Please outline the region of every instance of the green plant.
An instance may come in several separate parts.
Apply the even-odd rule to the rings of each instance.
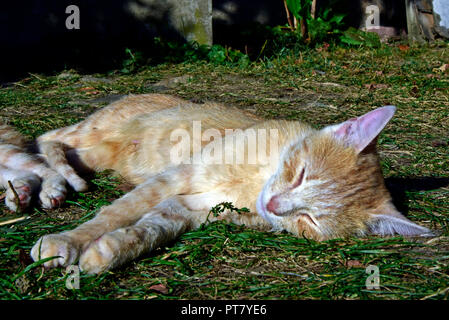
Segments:
[[[380,39],[377,33],[371,32],[365,32],[351,27],[345,31],[343,33],[340,37],[340,41],[348,45],[352,45],[357,46],[364,45],[368,47],[378,48],[380,45]]]
[[[219,65],[236,65],[240,67],[246,67],[250,61],[249,56],[239,51],[226,46],[216,45],[211,46],[205,45],[201,45],[194,41],[182,43],[183,42],[168,41],[158,37],[154,37],[153,44],[151,52],[144,52],[137,50],[125,49],[126,58],[122,63],[121,73],[126,74],[134,73],[138,71],[140,67],[151,62],[151,64],[166,63],[164,62],[172,63],[191,62],[204,61]]]
[[[122,66],[121,72],[127,74],[136,71],[144,62],[143,53],[141,52],[135,52],[133,53],[131,49],[127,48],[126,47],[125,52],[128,58],[123,61]]]
[[[207,56],[209,61],[217,64],[234,63],[240,66],[247,66],[249,63],[249,57],[241,52],[237,50],[219,45],[213,45],[210,49]]]
[[[159,52],[161,60],[165,62],[179,62],[188,61],[192,62],[199,61],[207,61],[217,65],[236,64],[240,66],[247,66],[249,62],[249,57],[238,50],[216,44],[211,46],[205,45],[201,45],[193,41],[185,43],[166,41],[160,38],[155,38],[154,43],[155,47],[155,51]]]
[[[222,202],[211,208],[208,215],[206,219],[207,222],[209,218],[212,213],[213,217],[217,217],[228,209],[231,212],[235,212],[238,214],[251,212],[248,208],[242,207],[244,208],[237,208],[230,202]]]
[[[343,24],[344,14],[333,14],[333,11],[331,7],[327,7],[320,11],[319,15],[314,19],[312,18],[308,20],[309,32],[309,38],[313,41],[319,42],[323,41],[327,38],[330,33],[336,35],[340,34],[340,28]]]
[[[311,9],[313,0],[284,0],[285,5],[287,10],[287,16],[291,30],[300,30],[302,36],[305,37],[307,34],[307,20],[311,18]],[[294,17],[293,22],[290,17],[289,11]]]
[[[340,34],[340,29],[343,25],[343,21],[345,14],[334,12],[334,8],[338,7],[339,0],[332,0],[328,2],[326,6],[316,10],[316,0],[284,0],[287,13],[287,18],[289,23],[290,29],[300,32],[302,38],[306,39],[310,42],[320,42],[326,40],[330,34],[336,35]],[[290,12],[294,17],[293,22],[290,16]]]

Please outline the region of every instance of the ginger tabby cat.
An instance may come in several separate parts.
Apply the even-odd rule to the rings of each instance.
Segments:
[[[46,133],[37,139],[40,151],[51,168],[59,173],[75,190],[84,190],[87,184],[72,170],[97,170],[112,169],[130,182],[136,185],[135,189],[101,209],[96,217],[72,230],[57,234],[46,235],[37,241],[31,252],[34,260],[56,256],[44,265],[48,267],[66,266],[78,262],[82,270],[91,273],[99,273],[118,266],[154,249],[205,222],[211,208],[222,202],[232,202],[235,207],[250,209],[247,213],[226,212],[217,217],[209,216],[210,220],[222,219],[264,230],[285,230],[299,236],[320,240],[353,235],[363,236],[371,234],[381,235],[428,236],[431,231],[410,221],[397,211],[385,186],[375,146],[378,135],[395,113],[395,107],[388,106],[374,110],[360,117],[317,130],[304,123],[282,120],[264,120],[240,110],[213,103],[199,105],[170,96],[157,94],[145,94],[126,97],[100,110],[78,124]],[[252,142],[247,135],[242,145],[245,158],[243,162],[236,161],[240,152],[235,152],[236,145],[225,143],[241,132],[276,132],[273,139],[266,134],[257,137],[270,152],[269,162],[258,159],[250,163]],[[211,134],[197,143],[180,144],[182,133],[195,136],[195,122]],[[181,161],[173,161],[180,151],[187,151],[188,156]],[[232,158],[216,157],[222,149],[225,157],[231,152]],[[213,161],[197,161],[210,157]]]

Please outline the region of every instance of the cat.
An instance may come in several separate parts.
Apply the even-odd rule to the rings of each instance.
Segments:
[[[44,263],[46,267],[67,266],[78,262],[81,269],[88,273],[100,273],[119,266],[170,241],[208,221],[219,219],[266,231],[287,231],[298,236],[318,240],[352,236],[381,235],[428,236],[433,234],[430,230],[414,223],[397,211],[385,186],[376,149],[377,136],[393,116],[396,110],[394,106],[384,106],[359,117],[318,130],[298,121],[276,120],[264,120],[244,111],[214,103],[196,104],[172,96],[157,94],[130,95],[105,107],[77,124],[49,132],[37,138],[37,144],[51,167],[67,180],[70,185],[84,189],[85,181],[74,172],[66,172],[71,165],[78,171],[111,169],[136,186],[131,192],[101,208],[94,218],[72,230],[43,236],[32,248],[31,255],[34,260],[56,257]],[[224,146],[224,154],[235,151],[235,145],[226,145],[226,131],[234,138],[251,130],[258,133],[273,129],[278,135],[272,140],[265,137],[265,147],[270,146],[270,162],[257,159],[251,165],[248,161],[253,143],[247,137],[243,144],[243,153],[248,154],[244,163],[222,163],[215,161],[192,161],[211,154],[211,146]],[[173,155],[186,150],[180,143],[182,134],[195,135],[195,120],[206,131],[213,132],[214,139],[205,139],[187,145],[188,161],[173,161]],[[248,212],[227,211],[215,217],[209,213],[212,207],[223,202],[231,202],[237,208],[247,208]]]

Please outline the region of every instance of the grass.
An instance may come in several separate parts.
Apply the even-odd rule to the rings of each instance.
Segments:
[[[89,193],[72,192],[63,208],[49,211],[36,207],[25,213],[30,217],[17,223],[0,227],[0,299],[306,299],[447,299],[449,295],[449,133],[449,72],[439,68],[449,62],[449,45],[446,41],[424,46],[383,45],[378,48],[344,48],[338,47],[307,49],[303,51],[284,50],[279,56],[242,66],[198,61],[143,67],[131,75],[118,73],[83,75],[71,70],[52,75],[32,74],[18,82],[0,89],[1,117],[15,125],[26,136],[33,138],[45,131],[77,122],[104,105],[112,97],[133,93],[163,92],[198,102],[212,100],[234,105],[268,118],[283,118],[307,121],[318,127],[359,115],[381,105],[392,104],[398,107],[397,113],[380,137],[379,144],[383,170],[397,207],[411,219],[440,232],[439,237],[428,239],[380,238],[376,237],[340,239],[318,242],[301,239],[282,233],[264,233],[236,225],[217,222],[185,234],[176,241],[118,269],[96,276],[81,275],[79,290],[68,290],[65,285],[67,277],[62,269],[44,270],[41,262],[32,264],[29,257],[30,248],[40,236],[73,228],[92,217],[98,208],[123,194],[127,184],[108,172],[95,174]],[[378,266],[380,276],[380,289],[367,290],[368,265]],[[11,219],[14,215],[0,204],[0,219]]]

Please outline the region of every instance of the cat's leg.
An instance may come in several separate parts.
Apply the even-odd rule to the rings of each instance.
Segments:
[[[190,195],[174,196],[161,202],[138,220],[135,224],[106,233],[91,243],[81,254],[79,264],[81,270],[90,273],[99,273],[119,266],[159,247],[177,238],[182,234],[190,230],[196,229],[200,226],[216,220],[223,220],[239,224],[251,225],[262,230],[268,230],[271,226],[262,219],[255,213],[234,213],[230,211],[222,212],[218,217],[210,213],[210,209],[213,205],[229,200],[226,195],[214,194],[207,192]],[[190,208],[194,202],[195,210]]]
[[[33,173],[15,170],[6,167],[0,164],[0,186],[6,189],[5,204],[11,211],[23,210],[28,207],[34,192],[39,188],[41,181],[39,177]],[[8,182],[12,184],[10,186]]]
[[[73,189],[78,192],[85,191],[89,188],[85,180],[78,176],[78,175],[69,163],[68,163],[66,155],[66,146],[62,142],[54,141],[43,141],[38,143],[39,152],[45,156],[46,161],[52,169],[53,169],[66,179],[66,180]]]
[[[61,233],[44,236],[37,241],[31,252],[31,256],[35,261],[44,258],[55,256],[59,256],[59,258],[51,260],[45,263],[44,266],[49,267],[66,266],[75,262],[78,258],[81,251],[85,250],[90,243],[104,234],[120,228],[129,226],[135,223],[152,208],[162,201],[178,194],[187,194],[195,191],[189,183],[191,180],[191,166],[181,166],[173,168],[151,178],[144,183],[122,197],[116,200],[110,205],[102,208],[94,218],[72,230]]]
[[[82,270],[89,273],[99,273],[116,267],[134,259],[143,254],[151,251],[170,241],[175,239],[188,230],[195,226],[195,221],[202,217],[205,222],[207,212],[193,212],[186,208],[178,201],[177,197],[173,197],[162,202],[141,218],[136,224],[109,232],[92,242],[82,254],[80,258],[79,265]]]
[[[32,173],[38,176],[42,179],[41,192],[40,190],[39,198],[44,208],[54,208],[60,206],[65,199],[66,194],[65,179],[53,170],[48,167],[41,160],[30,154],[24,152],[21,148],[11,145],[0,145],[0,163],[9,168],[16,170],[20,170]]]

